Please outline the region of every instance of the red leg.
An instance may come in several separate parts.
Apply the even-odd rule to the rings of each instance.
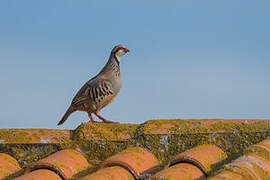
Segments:
[[[90,119],[89,123],[90,121],[94,123],[95,122],[96,122],[92,116],[92,113],[88,112],[88,115]]]
[[[96,113],[94,114],[105,123],[118,123],[116,122],[110,121],[101,116],[100,114]]]

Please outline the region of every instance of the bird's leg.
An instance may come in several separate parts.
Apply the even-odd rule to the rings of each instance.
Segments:
[[[101,116],[100,114],[96,113],[94,114],[105,123],[118,123],[116,122],[110,121]]]
[[[96,122],[92,116],[92,113],[90,112],[88,112],[88,115],[90,119],[89,123],[90,121],[94,123],[95,122]]]

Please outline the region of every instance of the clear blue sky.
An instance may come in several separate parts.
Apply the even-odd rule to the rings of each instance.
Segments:
[[[76,112],[72,114],[63,126],[57,127],[56,125],[69,105],[74,95],[83,84],[100,70],[106,62],[112,47],[118,44],[122,44],[131,50],[131,53],[122,58],[121,69],[123,80],[123,87],[119,95],[114,102],[101,111],[102,115],[108,119],[124,123],[142,123],[149,119],[181,118],[270,118],[270,34],[270,25],[269,21],[270,13],[270,1],[233,0],[221,1],[198,1],[193,0],[183,1],[94,1],[48,0],[44,1],[30,0],[1,0],[0,5],[0,116],[1,128],[74,128],[84,121],[88,121],[87,113],[81,112]]]

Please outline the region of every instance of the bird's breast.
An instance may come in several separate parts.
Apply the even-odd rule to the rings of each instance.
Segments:
[[[117,94],[120,90],[122,87],[122,79],[120,75],[119,77],[115,78],[112,83],[115,94]]]

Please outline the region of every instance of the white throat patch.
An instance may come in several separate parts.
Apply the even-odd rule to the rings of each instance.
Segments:
[[[115,54],[116,57],[119,62],[121,58],[125,53],[125,51],[121,49],[122,50],[117,51]]]

